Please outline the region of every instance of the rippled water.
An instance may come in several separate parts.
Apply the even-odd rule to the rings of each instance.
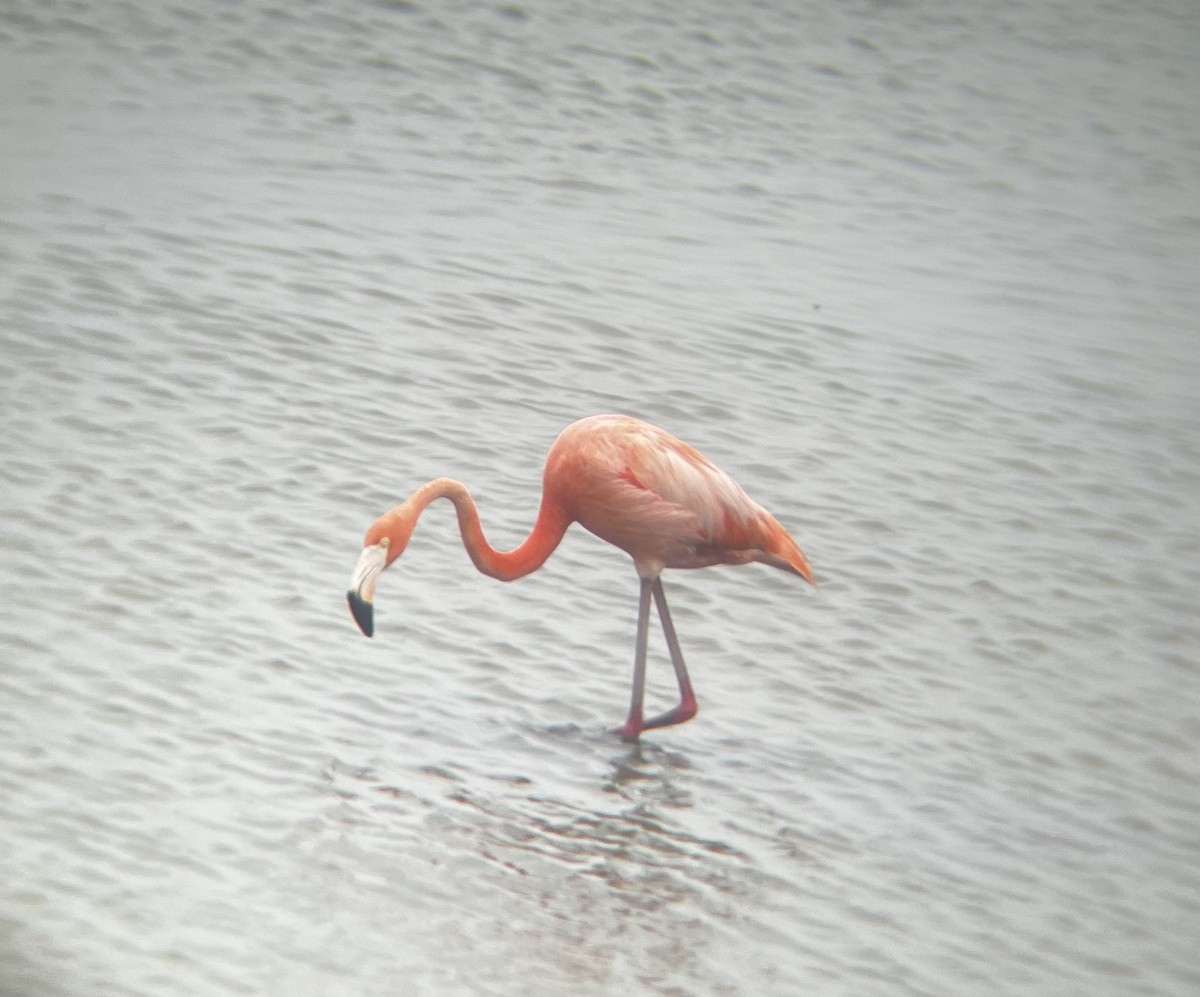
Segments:
[[[1200,989],[1198,834],[1200,453],[1195,261],[1200,255],[1197,11],[1193,4],[534,4],[346,3],[320,5],[0,4],[0,414],[0,886],[0,992],[16,994],[1179,994]],[[345,610],[344,589],[366,525],[425,479],[450,473],[471,485],[494,543],[511,547],[533,523],[542,455],[560,428],[580,415],[613,409],[647,417],[701,447],[794,531],[822,582],[817,592],[765,567],[672,574],[666,583],[702,706],[696,721],[625,747],[609,733],[626,709],[637,583],[627,558],[576,529],[542,572],[506,587],[473,572],[447,508],[431,507],[403,561],[381,583],[375,641],[362,639]],[[653,644],[651,708],[672,702],[665,648]]]

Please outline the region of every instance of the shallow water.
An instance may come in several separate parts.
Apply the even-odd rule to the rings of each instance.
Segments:
[[[0,801],[4,841],[0,993],[205,994],[1179,994],[1200,988],[1193,947],[1200,924],[1197,622],[1200,467],[1195,263],[1200,246],[1197,14],[1191,5],[690,5],[606,5],[10,5],[0,11],[0,165]],[[724,467],[793,531],[821,579],[818,591],[762,567],[671,574],[666,586],[702,704],[697,720],[626,747],[608,733],[626,709],[637,585],[627,558],[576,529],[541,572],[508,586],[475,574],[460,547],[450,509],[433,507],[379,593],[376,640],[362,640],[345,610],[344,589],[367,524],[425,479],[448,473],[471,485],[493,543],[514,546],[533,522],[542,456],[559,428],[596,411],[630,411],[683,436]],[[651,707],[671,705],[671,669],[652,637]]]

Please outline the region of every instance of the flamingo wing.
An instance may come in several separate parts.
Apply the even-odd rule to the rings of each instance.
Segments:
[[[621,475],[629,484],[653,495],[658,502],[674,510],[687,524],[674,538],[680,543],[664,563],[668,567],[697,567],[721,563],[736,563],[756,559],[755,552],[762,548],[772,525],[778,525],[766,510],[747,495],[734,479],[689,445],[654,427],[645,426],[628,453],[628,466]]]
[[[547,461],[547,482],[573,517],[591,532],[631,554],[644,578],[657,575],[663,568],[689,568],[760,561],[809,577],[803,556],[780,525],[729,476],[693,448],[660,429],[642,421],[624,416],[595,416],[571,425],[556,442]]]

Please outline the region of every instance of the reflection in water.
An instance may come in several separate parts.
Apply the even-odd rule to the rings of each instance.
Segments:
[[[507,931],[530,936],[529,959],[520,975],[536,972],[541,959],[557,979],[602,987],[625,977],[624,959],[635,959],[644,978],[663,986],[697,976],[721,985],[728,971],[720,964],[726,940],[717,926],[743,921],[764,891],[784,886],[743,852],[723,841],[697,835],[675,818],[691,804],[695,788],[686,752],[645,742],[620,746],[608,762],[608,778],[598,775],[591,797],[609,807],[529,791],[541,781],[513,774],[495,774],[484,780],[458,771],[455,764],[428,765],[397,780],[385,779],[372,767],[331,763],[324,775],[335,801],[332,818],[339,830],[337,846],[319,848],[321,859],[361,890],[403,891],[398,930],[412,937],[447,915],[456,918],[468,938],[480,920],[503,919]],[[486,945],[472,959],[473,979],[502,982],[514,971],[505,954],[490,953]],[[602,751],[618,743],[613,735],[573,736],[561,727],[542,732],[545,744],[572,742],[584,752]],[[395,854],[398,864],[380,868],[368,855],[382,851]],[[374,842],[369,849],[351,846],[359,838]],[[414,868],[414,856],[425,856],[426,868]]]
[[[445,786],[442,795],[422,797],[407,788],[381,781],[373,770],[332,764],[324,776],[339,800],[369,801],[375,795],[387,801],[368,806],[379,821],[419,822],[422,828],[452,837],[498,868],[525,876],[529,862],[543,860],[561,864],[566,871],[591,876],[607,884],[620,902],[646,911],[695,895],[700,884],[728,891],[729,884],[742,879],[751,859],[725,842],[700,838],[672,819],[671,812],[691,807],[693,790],[685,776],[690,767],[684,753],[655,743],[624,744],[610,761],[612,778],[600,784],[601,793],[613,802],[613,807],[587,807],[562,799],[525,792],[535,781],[521,776],[491,775],[491,793],[443,766],[427,766],[420,774],[428,782]],[[599,739],[588,739],[589,746],[597,746]]]

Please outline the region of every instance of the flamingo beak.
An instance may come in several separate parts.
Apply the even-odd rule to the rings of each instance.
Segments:
[[[373,598],[378,578],[386,566],[387,544],[376,544],[364,547],[353,573],[347,597],[349,608],[355,621],[365,636],[372,637],[374,632],[373,611]]]

